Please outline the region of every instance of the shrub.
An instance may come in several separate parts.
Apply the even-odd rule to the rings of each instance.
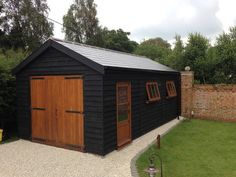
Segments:
[[[8,119],[15,120],[15,116],[16,90],[16,86],[15,77],[12,75],[11,70],[21,61],[25,58],[26,54],[27,53],[20,49],[16,50],[9,49],[11,50],[6,50],[0,49],[0,119]]]

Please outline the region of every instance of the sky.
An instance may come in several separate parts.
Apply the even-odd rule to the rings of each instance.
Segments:
[[[140,42],[149,38],[160,37],[171,42],[172,42],[176,34],[180,35],[186,41],[188,33],[199,32],[204,35],[212,41],[216,39],[217,35],[224,31],[227,32],[230,26],[236,25],[236,0],[95,0],[97,7],[97,16],[101,25],[109,28],[107,29],[123,29],[123,30],[131,33],[130,39]],[[63,15],[66,14],[68,9],[73,2],[73,0],[65,0],[61,1],[55,0],[47,0],[50,8],[49,17],[61,23]],[[64,35],[62,32],[62,26],[54,23],[54,37],[64,39]]]

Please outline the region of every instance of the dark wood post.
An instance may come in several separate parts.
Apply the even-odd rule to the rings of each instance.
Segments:
[[[157,148],[160,149],[160,139],[161,137],[158,133],[157,138]]]

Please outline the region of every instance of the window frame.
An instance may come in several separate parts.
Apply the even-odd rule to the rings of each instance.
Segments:
[[[166,84],[167,96],[168,94],[167,98],[170,98],[178,96],[177,95],[176,86],[175,88],[175,83],[172,79],[172,81],[166,81]]]
[[[146,103],[150,102],[154,102],[160,100],[161,98],[159,90],[158,83],[155,81],[148,81],[150,82],[146,82],[146,89],[148,100],[147,100],[148,102]]]

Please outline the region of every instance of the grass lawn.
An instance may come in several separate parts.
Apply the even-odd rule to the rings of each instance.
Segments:
[[[189,121],[184,121],[172,130],[161,139],[161,149],[157,151],[156,145],[151,146],[148,150],[141,155],[136,162],[137,169],[141,177],[147,176],[144,170],[148,165],[148,158],[152,153],[156,153],[161,156],[163,163],[163,176],[166,177],[236,177],[236,123],[228,123],[215,121],[199,120],[193,120]],[[157,159],[156,166],[161,167]]]

